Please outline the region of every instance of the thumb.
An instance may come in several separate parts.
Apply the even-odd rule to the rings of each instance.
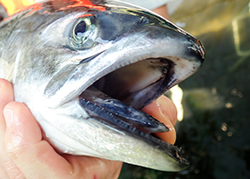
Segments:
[[[121,170],[122,162],[112,161],[90,157],[79,156],[63,155],[59,155],[48,142],[42,139],[42,132],[40,127],[35,119],[25,104],[16,102],[11,102],[5,107],[4,112],[6,123],[5,147],[9,156],[21,172],[25,178],[61,178],[59,179],[68,178],[117,178]]]
[[[62,179],[66,171],[70,171],[71,167],[67,161],[61,156],[57,154],[47,141],[42,140],[42,133],[40,127],[24,103],[12,102],[6,106],[4,110],[4,114],[6,122],[7,130],[6,128],[5,143],[6,149],[9,156],[26,178],[37,178],[38,176],[42,178],[54,178],[55,175],[61,174]]]

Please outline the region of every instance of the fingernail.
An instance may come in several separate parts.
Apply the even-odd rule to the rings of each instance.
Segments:
[[[5,108],[4,111],[4,115],[6,123],[6,126],[9,127],[10,127],[13,121],[13,111],[11,109],[7,108]]]

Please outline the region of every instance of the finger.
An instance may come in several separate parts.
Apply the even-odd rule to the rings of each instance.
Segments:
[[[158,136],[167,142],[171,143],[169,144],[174,144],[176,140],[176,132],[174,126],[176,124],[177,118],[177,111],[175,106],[171,100],[164,96],[161,96],[161,97],[151,103],[143,108],[142,110],[148,114],[152,116],[158,120],[164,123],[169,129],[169,131],[167,132],[157,133],[157,137]]]
[[[84,156],[76,156],[68,155],[64,157],[70,162],[73,167],[74,175],[76,178],[80,178],[84,176],[86,179],[90,178],[107,179],[105,178],[112,179],[117,179],[120,173],[122,166],[123,163],[119,161],[112,161],[104,159],[97,158]]]
[[[38,176],[42,178],[55,177],[58,173],[62,175],[71,168],[68,162],[64,158],[57,154],[47,141],[42,140],[42,133],[40,128],[38,124],[32,115],[29,110],[24,104],[16,102],[11,102],[5,107],[4,111],[5,119],[6,117],[7,129],[5,139],[6,150],[7,150],[9,156],[26,178],[35,178]]]
[[[8,103],[14,100],[14,97],[12,84],[7,81],[3,79],[0,79],[0,111],[3,111],[4,106]],[[1,113],[0,115],[2,115]]]
[[[6,151],[4,147],[4,142],[6,127],[4,118],[3,113],[4,106],[8,103],[14,100],[13,88],[11,82],[10,84],[7,80],[1,79],[0,80],[0,150],[1,148],[0,157],[0,178],[17,178],[15,179],[23,178],[23,177],[18,169],[17,169],[15,165],[10,159],[7,155]]]
[[[89,157],[79,157],[67,155],[64,157],[56,153],[54,149],[50,145],[46,140],[42,140],[42,133],[40,128],[38,124],[28,109],[24,104],[15,102],[7,105],[4,111],[7,119],[6,120],[10,119],[12,114],[13,122],[9,126],[6,133],[6,140],[7,150],[9,155],[14,162],[22,172],[26,178],[34,178],[38,176],[41,178],[74,178],[88,178],[90,175],[89,179],[95,176],[104,176],[102,172],[107,170],[106,175],[108,173],[116,176],[119,174],[121,166],[121,162],[106,162],[105,160],[97,159]],[[112,172],[108,170],[109,168],[116,169],[116,172],[112,174]],[[13,113],[11,114],[8,110],[12,110]]]
[[[169,20],[170,18],[170,14],[169,16],[168,10],[166,6],[167,5],[162,5],[164,6],[161,6],[153,10],[153,12],[154,12]]]
[[[161,114],[167,117],[173,125],[174,126],[176,124],[177,120],[177,111],[176,107],[172,101],[167,97],[163,95],[161,97],[156,100],[156,102],[160,109]]]

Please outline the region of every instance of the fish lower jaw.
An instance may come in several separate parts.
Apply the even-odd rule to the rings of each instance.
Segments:
[[[139,138],[127,134],[126,132],[113,128],[113,126],[103,125],[104,124],[92,118],[89,118],[85,120],[59,116],[53,116],[54,121],[51,122],[45,121],[40,122],[41,125],[46,135],[44,138],[50,142],[59,153],[63,153],[75,155],[88,156],[96,157],[111,160],[121,161],[136,165],[147,167],[158,170],[167,171],[167,170],[174,171],[179,171],[185,169],[188,165],[187,161],[181,157],[181,153],[179,149],[167,143],[163,143],[159,146],[150,144]]]
[[[86,145],[70,135],[69,136],[66,132],[59,129],[57,128],[55,123],[51,123],[45,120],[39,122],[45,131],[45,133],[43,137],[46,140],[51,144],[58,153],[69,154],[75,155],[90,156],[96,157],[109,159],[109,157],[95,150],[87,145]],[[55,118],[57,117],[55,116],[54,116]]]

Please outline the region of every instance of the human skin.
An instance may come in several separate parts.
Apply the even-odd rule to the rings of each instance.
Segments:
[[[65,154],[59,155],[47,141],[43,139],[43,134],[39,125],[25,104],[14,101],[13,89],[12,84],[5,80],[0,79],[0,158],[0,178],[16,178],[14,179],[31,178],[77,178],[118,178],[122,166],[122,162],[116,161],[111,161],[92,157],[80,156],[74,156]]]
[[[158,14],[167,19],[170,19],[170,16],[168,12],[167,7],[168,6],[164,5],[162,6],[161,6],[153,10],[154,12]]]

